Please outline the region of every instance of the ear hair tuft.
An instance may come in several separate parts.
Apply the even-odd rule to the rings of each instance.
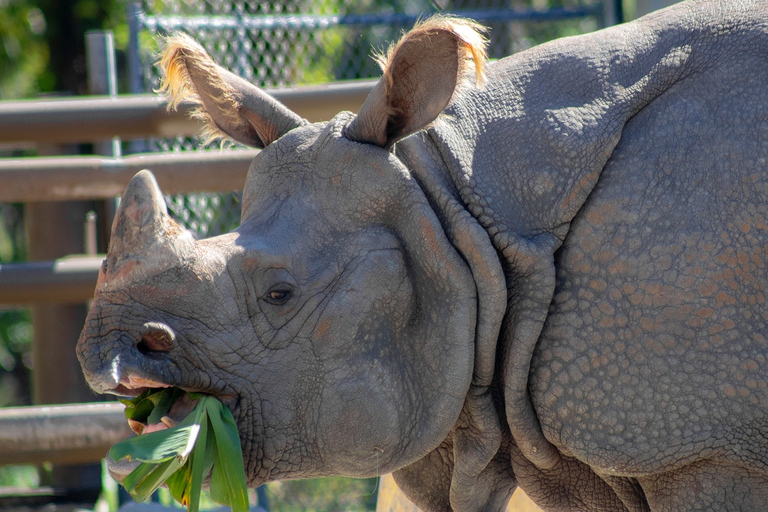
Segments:
[[[378,52],[373,56],[383,72],[382,78],[386,81],[386,91],[392,87],[393,79],[390,69],[393,57],[400,46],[406,42],[417,41],[422,38],[428,37],[438,31],[445,31],[453,33],[459,44],[459,65],[457,87],[451,102],[466,88],[474,86],[482,86],[485,82],[485,66],[487,59],[487,50],[488,41],[484,34],[487,28],[472,20],[441,14],[437,14],[420,21],[397,42],[390,45],[386,52]]]
[[[205,108],[198,92],[190,76],[190,66],[196,68],[197,73],[206,78],[213,89],[219,91],[218,95],[212,98],[220,108],[221,112],[234,122],[240,122],[239,115],[240,101],[236,91],[220,78],[220,68],[207,53],[204,48],[186,33],[177,33],[166,38],[161,57],[157,63],[162,72],[163,77],[160,87],[154,91],[168,96],[168,110],[175,110],[182,101],[187,101],[197,105],[190,116],[201,121],[204,126],[201,134],[206,144],[220,138],[228,139],[227,135],[218,126]]]

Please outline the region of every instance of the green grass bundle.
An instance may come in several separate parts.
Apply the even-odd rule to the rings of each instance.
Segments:
[[[189,394],[190,398],[197,401],[194,410],[177,425],[133,437],[116,444],[110,450],[109,455],[115,462],[125,458],[142,462],[120,483],[138,503],[146,501],[164,482],[174,498],[191,512],[198,512],[203,481],[210,475],[210,496],[212,500],[232,508],[232,512],[248,512],[249,503],[239,436],[236,424],[228,408],[213,396],[198,394]],[[168,413],[172,405],[187,393],[177,388],[149,390],[136,398],[122,401],[126,406],[125,415],[131,424],[159,424]]]

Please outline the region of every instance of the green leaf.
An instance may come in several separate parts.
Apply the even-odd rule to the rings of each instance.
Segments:
[[[148,498],[174,473],[179,470],[186,461],[178,458],[172,458],[160,464],[145,478],[135,486],[134,491],[131,495],[139,498],[139,501],[144,501]]]
[[[157,398],[156,399],[154,407],[146,420],[148,425],[159,423],[161,422],[162,417],[167,415],[175,402],[184,396],[186,392],[178,388],[168,388],[162,392],[152,396]]]
[[[146,418],[146,423],[149,425],[160,423],[163,416],[167,415],[175,399],[173,391],[169,389],[164,392],[159,394],[153,408]]]
[[[150,474],[160,464],[152,463],[141,463],[132,472],[123,479],[121,483],[128,493],[133,496],[135,487]],[[139,501],[144,501],[137,498],[133,498]]]
[[[133,408],[132,414],[130,419],[144,423],[148,417],[151,413],[155,406],[154,402],[148,398],[145,399],[137,403]]]
[[[174,499],[181,504],[187,506],[189,502],[189,485],[191,481],[191,466],[188,462],[166,480],[166,484]]]
[[[153,390],[147,390],[136,397],[129,399],[120,399],[118,400],[126,406],[124,413],[127,419],[134,419],[134,415],[136,414],[136,409],[137,405],[149,395]]]
[[[231,507],[234,512],[249,512],[249,503],[238,430],[230,411],[213,396],[189,393],[191,399],[199,400],[194,410],[178,426],[128,439],[113,446],[109,455],[115,460],[126,458],[144,461],[122,481],[123,485],[135,500],[144,501],[161,485],[165,482],[175,499],[187,507],[189,512],[198,512],[202,485],[207,476],[211,474],[211,498],[218,502]],[[156,424],[185,393],[176,387],[161,390],[150,390],[131,400],[121,400],[126,406],[126,418]]]
[[[141,422],[147,422],[150,415],[160,408],[155,414],[166,414],[172,404],[184,391],[177,388],[165,388],[161,389],[148,389],[136,397],[129,399],[123,399],[119,400],[126,406],[125,412],[126,418]],[[149,423],[158,423],[161,416]]]
[[[208,416],[215,435],[217,449],[215,462],[213,468],[210,490],[212,500],[231,507],[233,512],[247,512],[249,508],[249,503],[241,449],[237,426],[229,410],[216,399],[206,401]]]
[[[145,462],[153,462],[158,463],[163,462],[173,457],[186,457],[193,447],[199,432],[199,424],[190,424],[192,425],[179,426],[133,437],[115,444],[109,451],[109,455],[113,460],[117,461],[127,457],[131,460],[139,460]]]
[[[142,400],[152,393],[157,391],[150,390],[152,389],[148,389],[144,391],[144,392],[137,396],[129,399],[122,398],[118,400],[127,406],[130,405],[135,405]]]
[[[203,481],[205,477],[211,470],[213,463],[208,464],[208,447],[209,441],[216,441],[208,433],[213,430],[209,427],[209,421],[206,414],[204,414],[200,425],[200,431],[196,445],[190,457],[190,462],[188,465],[191,469],[191,473],[189,483],[189,501],[186,503],[188,512],[198,512],[199,508],[200,497]],[[201,409],[206,410],[203,406]]]

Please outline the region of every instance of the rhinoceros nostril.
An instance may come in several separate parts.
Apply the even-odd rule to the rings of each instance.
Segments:
[[[175,346],[175,333],[166,325],[152,322],[143,325],[141,335],[141,339],[136,347],[140,353],[145,354],[155,352],[168,352]]]
[[[165,334],[161,333],[159,334],[146,334],[142,336],[141,341],[136,345],[140,353],[145,354],[153,352],[166,352],[171,350],[174,344],[167,338]]]

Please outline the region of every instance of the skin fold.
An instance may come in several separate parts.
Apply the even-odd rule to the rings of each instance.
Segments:
[[[357,115],[343,112],[327,123],[310,124],[255,87],[216,65],[198,44],[183,35],[168,40],[162,64],[171,101],[195,100],[209,133],[263,149],[253,161],[244,188],[241,227],[223,236],[197,241],[169,217],[151,172],[141,171],[127,187],[113,226],[112,241],[76,353],[94,391],[134,396],[146,387],[173,386],[216,395],[232,410],[239,427],[249,483],[333,475],[368,476],[390,472],[409,498],[426,511],[502,510],[518,484],[542,509],[554,511],[647,511],[762,510],[768,498],[766,268],[768,188],[768,9],[763,1],[687,1],[625,25],[548,43],[487,65],[478,26],[464,20],[436,17],[413,29],[381,59],[383,76]]]

